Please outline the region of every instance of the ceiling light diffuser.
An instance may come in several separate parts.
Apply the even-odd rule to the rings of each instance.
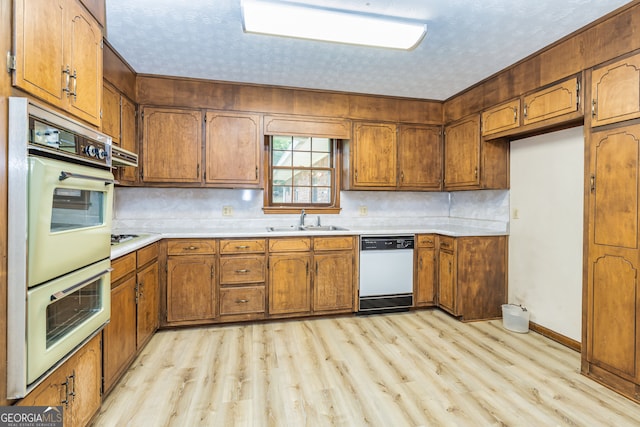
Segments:
[[[243,0],[242,5],[244,31],[248,33],[264,34],[359,45],[409,50],[417,46],[426,34],[427,27],[425,23],[385,16],[359,13],[351,11],[319,7],[275,0]]]

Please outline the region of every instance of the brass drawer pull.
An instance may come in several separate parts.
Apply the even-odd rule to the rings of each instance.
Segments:
[[[193,246],[186,247],[185,250],[197,250],[198,248],[198,247],[191,245]]]
[[[242,303],[247,303],[250,301],[247,299],[237,299],[235,302],[239,304]]]
[[[243,274],[248,273],[251,271],[248,269],[242,269],[238,270],[235,270],[236,273],[241,273]]]
[[[248,249],[251,247],[247,245],[239,245],[235,247],[237,248],[235,249]]]

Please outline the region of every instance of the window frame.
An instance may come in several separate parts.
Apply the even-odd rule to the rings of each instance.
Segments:
[[[308,213],[323,213],[327,214],[340,212],[340,198],[342,163],[342,139],[328,138],[331,143],[332,153],[333,174],[332,185],[333,202],[327,205],[315,204],[295,204],[297,203],[274,204],[272,200],[273,183],[272,150],[273,146],[272,141],[275,136],[295,137],[326,138],[325,136],[317,136],[293,134],[281,134],[277,135],[265,135],[264,142],[264,177],[265,179],[263,209],[264,213],[298,213],[303,209]]]

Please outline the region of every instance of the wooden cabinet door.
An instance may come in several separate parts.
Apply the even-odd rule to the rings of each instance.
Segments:
[[[70,405],[71,401],[65,402],[68,397],[68,392],[71,391],[71,380],[68,378],[71,372],[67,373],[66,364],[64,364],[54,371],[37,386],[25,397],[16,404],[20,406],[62,406],[64,425],[71,426]]]
[[[167,322],[194,321],[215,318],[216,291],[215,286],[215,258],[211,256],[189,255],[169,257],[167,263]]]
[[[640,303],[638,297],[640,289],[638,285],[638,264],[637,260],[614,255],[605,255],[593,260],[590,264],[590,278],[588,286],[588,323],[587,360],[622,377],[635,382],[640,381],[640,377],[638,365],[640,358],[638,354],[638,338],[637,325],[640,318]]]
[[[519,117],[520,109],[520,99],[516,99],[503,104],[501,104],[483,112],[482,115],[482,135],[489,135],[508,130],[513,129],[518,127],[520,123]]]
[[[399,129],[398,158],[400,174],[399,185],[401,189],[436,190],[440,190],[442,183],[442,136],[441,128],[409,125],[401,125]]]
[[[636,118],[640,117],[640,53],[593,70],[591,79],[592,99],[592,126],[598,126]]]
[[[200,168],[201,162],[202,134],[202,115],[201,111],[144,107],[143,115],[142,164],[141,179],[145,182],[201,183],[201,173]]]
[[[437,268],[436,251],[434,246],[430,247],[418,248],[416,257],[417,263],[414,306],[427,306],[434,305],[436,300],[436,288]]]
[[[159,324],[159,315],[158,264],[157,260],[137,273],[137,305],[137,348],[141,348],[151,337],[157,329]]]
[[[111,315],[109,324],[103,329],[103,362],[104,390],[110,390],[121,373],[129,364],[135,356],[137,350],[136,341],[136,277],[132,276],[111,290]]]
[[[112,86],[106,82],[103,85],[102,108],[102,132],[112,137],[112,143],[116,145],[120,145],[121,125],[121,108],[120,93]]]
[[[636,383],[640,382],[640,339],[637,330],[640,317],[640,288],[638,284],[638,268],[640,264],[638,224],[640,216],[639,186],[640,174],[640,124],[616,129],[592,133],[590,137],[590,181],[589,202],[587,292],[586,310],[587,314],[587,361]]]
[[[309,253],[284,253],[282,254],[273,254],[269,256],[269,281],[268,287],[269,299],[268,304],[270,315],[297,314],[309,313],[311,309],[310,269],[311,257]]]
[[[72,426],[86,426],[94,415],[99,410],[101,403],[101,380],[102,376],[101,367],[101,358],[102,360],[100,335],[98,335],[90,341],[70,359],[70,364],[73,368],[73,372],[74,378],[72,388],[74,395],[72,398]]]
[[[351,176],[353,187],[395,187],[397,182],[397,137],[395,124],[373,123],[355,123],[353,135],[354,139],[352,176]]]
[[[15,44],[16,68],[12,78],[14,85],[51,104],[60,107],[67,106],[67,94],[63,90],[66,86],[66,79],[68,75],[63,73],[65,66],[65,32],[67,27],[66,6],[67,0],[51,0],[47,1],[33,0],[15,0],[14,4],[15,24]]]
[[[73,114],[97,126],[100,126],[100,115],[102,103],[103,73],[102,68],[103,54],[102,50],[103,38],[102,29],[93,16],[76,0],[67,1],[69,13],[68,17],[69,39],[66,45],[68,62],[70,66],[72,77],[70,87],[71,92],[69,110]]]
[[[439,274],[438,301],[439,306],[452,314],[457,315],[456,299],[457,295],[456,276],[456,258],[454,253],[440,250],[439,254],[438,269]]]
[[[226,185],[257,187],[260,183],[260,159],[261,147],[260,116],[255,114],[207,112],[206,121],[205,149],[206,153],[206,183]]]
[[[580,102],[579,85],[578,77],[573,77],[551,86],[542,90],[537,91],[523,97],[523,125],[527,125],[567,114],[573,113],[578,111]]]
[[[444,190],[464,188],[477,188],[480,184],[480,115],[476,115],[466,118],[445,127],[444,148]]]
[[[314,253],[314,259],[315,268],[314,271],[313,296],[313,309],[315,312],[322,311],[353,311],[354,303],[354,291],[353,286],[354,282],[353,251],[336,251],[338,252]]]
[[[120,146],[124,149],[136,153],[138,152],[137,145],[136,122],[136,105],[126,97],[121,96],[121,133]],[[119,180],[127,183],[132,183],[136,181],[136,174],[137,168],[133,167],[120,167],[121,172],[120,173]]]

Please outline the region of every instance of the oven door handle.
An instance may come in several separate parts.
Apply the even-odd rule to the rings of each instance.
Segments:
[[[59,181],[62,181],[71,178],[83,179],[97,181],[101,181],[105,183],[105,185],[116,184],[117,181],[93,176],[74,173],[62,171],[59,177]]]
[[[51,295],[50,300],[55,301],[63,298],[74,291],[92,282],[98,278],[114,270],[112,268],[108,268],[97,274],[88,278],[85,280],[79,283],[61,291],[55,293]]]

